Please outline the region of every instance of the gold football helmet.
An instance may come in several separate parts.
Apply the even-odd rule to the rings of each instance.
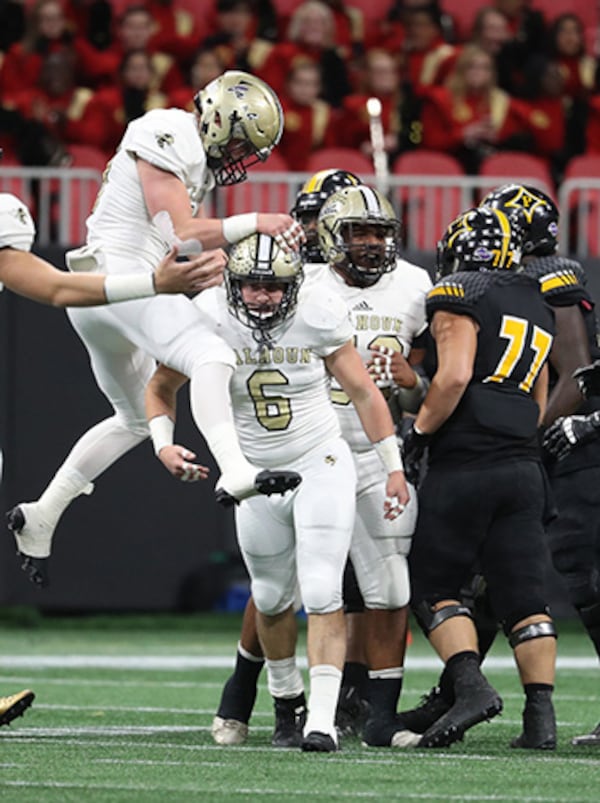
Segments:
[[[232,245],[224,275],[229,310],[239,321],[253,330],[258,343],[269,343],[268,332],[294,314],[297,304],[298,292],[304,276],[301,260],[297,251],[285,252],[276,242],[274,238],[261,234],[253,234]],[[280,287],[283,291],[283,296],[278,305],[251,306],[244,301],[242,290],[243,284],[265,284]]]
[[[199,124],[200,136],[207,155],[208,165],[214,173],[216,183],[220,185],[231,185],[245,180],[247,168],[259,161],[265,161],[279,141],[283,130],[283,112],[278,97],[270,87],[258,77],[242,71],[231,70],[222,74],[195,95],[194,102],[200,117]]]
[[[319,242],[322,253],[330,265],[341,270],[356,286],[373,286],[383,274],[394,270],[399,252],[400,232],[400,223],[390,202],[378,191],[363,185],[345,187],[331,195],[321,208],[318,221]]]

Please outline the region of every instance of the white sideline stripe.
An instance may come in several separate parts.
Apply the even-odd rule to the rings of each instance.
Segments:
[[[348,754],[343,752],[328,756],[328,761],[344,764],[349,760],[353,764],[357,763],[398,766],[398,760],[404,758],[417,759],[425,763],[430,761],[438,765],[445,761],[451,766],[455,766],[457,762],[466,761],[497,762],[501,757],[482,754],[474,754],[462,755],[451,752],[436,752],[432,754],[428,751],[418,751],[418,749],[401,749],[387,752],[385,756],[358,756],[354,753]],[[222,754],[229,749],[217,745],[200,745],[165,742],[145,742],[139,741],[88,739],[82,742],[77,729],[70,729],[71,740],[62,736],[58,746],[74,746],[80,749],[93,747],[128,748],[194,752],[217,752]],[[526,756],[528,764],[535,763],[565,764],[569,767],[573,765],[590,766],[597,769],[598,765],[597,758],[577,758],[533,754]],[[12,743],[35,744],[49,743],[43,738],[32,738],[32,735],[21,737],[23,729],[10,733],[3,734],[1,741],[8,741]],[[273,755],[275,751],[288,749],[269,746],[254,746],[243,745],[230,748],[231,752],[261,753]],[[570,797],[569,803],[574,803],[575,799]],[[366,748],[367,752],[378,748]]]
[[[129,670],[189,670],[215,668],[234,668],[234,659],[231,655],[195,656],[129,655],[117,656],[95,655],[1,655],[0,660],[0,668],[13,668],[20,667],[37,669],[50,668],[103,668]],[[557,658],[557,669],[580,670],[598,669],[599,665],[597,657],[583,657],[565,656]],[[439,670],[443,663],[436,657],[407,657],[406,670]],[[513,657],[488,657],[484,663],[484,670],[516,670]],[[298,665],[302,670],[307,668],[306,657],[298,656]]]
[[[114,791],[144,791],[155,792],[159,791],[198,794],[198,785],[183,784],[173,787],[160,787],[156,785],[138,784],[95,783],[51,782],[15,781],[0,781],[0,787],[4,786],[25,788],[70,789]],[[564,803],[564,798],[514,795],[456,795],[444,794],[444,801],[516,801],[524,803]],[[258,799],[262,796],[293,797],[307,798],[310,793],[314,794],[314,790],[296,789],[270,789],[263,787],[240,787],[228,790],[231,794],[250,795]],[[354,799],[381,799],[381,792],[352,790],[342,791],[336,783],[335,792],[322,788],[321,792],[335,794],[335,798]],[[408,800],[440,800],[438,793],[408,793],[402,791],[397,799]],[[586,803],[590,798],[582,798],[570,797],[570,803]]]

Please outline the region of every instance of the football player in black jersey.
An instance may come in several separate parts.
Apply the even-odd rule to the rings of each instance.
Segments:
[[[600,484],[600,451],[590,435],[600,417],[600,389],[592,388],[584,401],[574,371],[600,356],[597,339],[597,324],[593,300],[586,289],[586,274],[579,263],[558,255],[558,210],[552,200],[536,188],[509,184],[493,192],[486,200],[508,212],[513,208],[526,219],[527,232],[524,252],[532,256],[525,260],[524,270],[538,279],[545,298],[552,306],[555,314],[556,334],[550,357],[550,392],[543,424],[549,428],[544,439],[544,448],[556,458],[562,452],[563,438],[578,447],[562,454],[561,459],[546,461],[557,513],[546,527],[554,565],[564,581],[571,600],[600,658],[600,502],[597,491]],[[591,733],[575,737],[571,742],[576,745],[600,745],[600,723]]]
[[[591,444],[595,433],[593,416],[564,418],[576,411],[581,415],[600,406],[600,387],[591,387],[587,404],[582,407],[582,396],[572,370],[590,361],[590,356],[598,354],[594,302],[585,287],[587,277],[579,263],[558,255],[558,210],[552,199],[535,187],[507,184],[489,193],[481,202],[518,217],[525,227],[522,270],[538,280],[541,293],[554,310],[556,331],[550,358],[550,392],[543,424],[547,427],[556,419],[544,440],[545,448],[556,455],[567,452],[566,443]],[[598,589],[599,543],[596,489],[600,480],[600,450],[588,447],[576,456],[549,465],[552,489],[558,501],[558,516],[548,523],[547,530],[555,566],[566,582],[573,602],[600,656],[600,593]],[[406,726],[414,731],[423,732],[452,705],[452,690],[444,672],[438,683],[417,708],[402,713]],[[469,585],[466,593],[474,610],[482,661],[493,642],[497,628],[482,578],[478,576]],[[600,744],[600,725],[591,733],[574,739],[573,744]]]
[[[454,699],[451,707],[424,732],[419,746],[442,747],[461,739],[467,729],[500,713],[503,701],[481,673],[477,635],[470,608],[462,603],[461,589],[478,565],[485,576],[495,617],[501,622],[514,652],[526,698],[522,734],[512,741],[513,747],[555,748],[556,728],[552,697],[555,670],[556,632],[548,610],[544,576],[548,553],[543,524],[547,488],[538,448],[538,429],[547,403],[548,359],[554,335],[554,316],[539,291],[539,281],[518,270],[524,233],[516,220],[488,206],[466,211],[450,225],[439,247],[439,266],[442,277],[427,297],[427,313],[436,346],[437,368],[428,393],[403,446],[406,476],[428,446],[427,472],[419,493],[420,513],[410,557],[413,612],[446,666],[444,671]]]

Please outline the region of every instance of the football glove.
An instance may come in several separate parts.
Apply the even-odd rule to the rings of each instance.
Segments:
[[[592,364],[580,367],[572,374],[576,381],[582,394],[586,399],[592,396],[600,396],[600,360],[596,360]]]
[[[558,418],[545,432],[543,440],[543,447],[551,454],[558,459],[562,459],[579,446],[593,441],[600,438],[600,411],[596,411],[588,416],[580,416],[576,415]]]
[[[417,487],[419,483],[421,464],[424,454],[426,448],[431,439],[431,435],[416,432],[413,423],[407,431],[403,438],[402,447],[402,457],[404,468],[405,477],[407,481]]]

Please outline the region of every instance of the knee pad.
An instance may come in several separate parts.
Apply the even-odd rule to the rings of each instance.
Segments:
[[[150,433],[148,423],[145,418],[137,418],[133,416],[130,418],[126,417],[122,412],[117,412],[113,419],[112,419],[115,425],[123,430],[128,434],[141,441],[149,437]]]
[[[553,622],[549,621],[544,621],[530,624],[511,632],[508,639],[512,649],[521,644],[534,639],[550,637],[557,638],[557,633]]]
[[[452,604],[439,610],[435,611],[430,603],[423,601],[413,611],[418,622],[425,635],[429,635],[433,630],[447,620],[454,617],[466,617],[472,620],[473,618],[471,610],[465,605]]]
[[[402,554],[391,554],[382,558],[379,569],[374,577],[369,592],[365,592],[365,603],[368,608],[386,609],[391,610],[402,608],[408,604],[410,596],[410,584],[407,560]]]
[[[286,593],[286,589],[281,588],[275,583],[266,578],[255,581],[252,581],[251,588],[256,607],[262,614],[269,616],[274,616],[280,614],[293,604],[294,599],[293,595]]]
[[[539,601],[537,601],[528,606],[524,606],[513,610],[503,619],[503,629],[506,636],[508,637],[517,623],[533,616],[542,615],[550,617],[550,610],[546,604]]]
[[[358,583],[352,562],[348,559],[345,569],[343,579],[343,593],[344,609],[345,613],[363,613],[365,605]]]
[[[334,583],[325,582],[324,578],[316,576],[315,578],[305,582],[301,590],[305,609],[308,614],[322,614],[334,612],[342,608],[342,598],[341,589],[337,588]]]

